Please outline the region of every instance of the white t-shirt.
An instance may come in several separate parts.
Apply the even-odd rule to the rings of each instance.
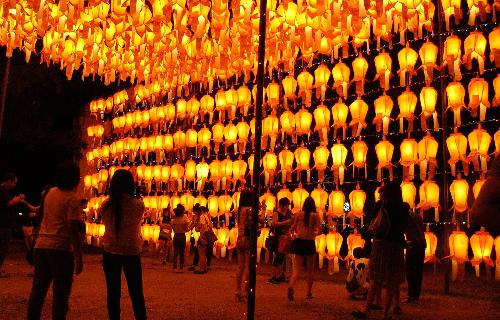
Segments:
[[[43,217],[35,247],[39,249],[50,249],[68,251],[72,251],[70,221],[77,221],[82,222],[82,215],[83,209],[80,201],[75,192],[63,190],[56,187],[49,190],[44,200],[44,210]]]

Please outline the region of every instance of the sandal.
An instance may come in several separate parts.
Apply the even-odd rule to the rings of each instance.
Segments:
[[[294,289],[292,288],[288,288],[287,294],[289,302],[290,301],[294,301]]]

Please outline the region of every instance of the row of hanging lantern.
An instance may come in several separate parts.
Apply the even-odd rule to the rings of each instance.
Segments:
[[[452,263],[452,279],[456,280],[463,277],[464,269],[464,265],[468,260],[475,268],[477,278],[480,276],[480,264],[484,262],[486,268],[495,267],[496,264],[495,279],[500,281],[500,235],[494,239],[483,227],[481,230],[473,234],[469,239],[466,233],[462,231],[453,231],[449,238],[450,256]],[[496,253],[496,263],[492,261],[491,256],[494,245]],[[469,260],[469,244],[472,250],[474,256]]]
[[[259,1],[238,2],[230,5],[227,0],[207,1],[183,1],[165,0],[124,2],[99,0],[90,2],[76,1],[36,2],[24,0],[4,2],[0,9],[0,44],[7,46],[7,56],[11,56],[14,49],[18,48],[24,50],[28,62],[38,39],[43,39],[42,61],[60,64],[66,71],[67,78],[71,78],[74,70],[82,69],[82,77],[97,75],[104,78],[106,83],[114,82],[117,77],[125,81],[175,80],[177,85],[184,86],[190,81],[210,83],[215,78],[226,79],[232,75],[242,73],[247,75],[256,68],[256,56],[258,41]],[[357,50],[365,45],[369,50],[370,39],[377,38],[377,50],[382,40],[391,45],[393,33],[400,33],[400,43],[405,43],[407,33],[412,33],[415,40],[433,32],[433,20],[436,8],[432,1],[426,0],[403,4],[387,2],[303,1],[283,1],[268,1],[267,17],[269,26],[266,36],[268,44],[266,59],[272,69],[281,61],[295,61],[300,47],[303,58],[311,59],[316,52],[337,57],[340,47],[343,55],[348,55],[349,43]],[[471,1],[469,8],[469,24],[474,25],[477,14],[483,22],[495,18],[499,6],[495,4],[491,11],[487,1]],[[458,22],[464,13],[459,1],[441,1],[448,28],[451,14]]]

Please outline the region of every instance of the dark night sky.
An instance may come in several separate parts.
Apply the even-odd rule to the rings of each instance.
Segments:
[[[117,85],[106,86],[97,80],[95,82],[90,79],[82,81],[78,73],[75,73],[72,80],[68,81],[64,73],[56,66],[49,67],[39,64],[39,58],[34,55],[28,65],[24,60],[24,54],[16,51],[11,61],[10,73],[2,139],[0,143],[0,171],[14,171],[19,177],[19,192],[25,193],[31,201],[38,202],[38,195],[42,187],[50,182],[56,165],[66,159],[71,159],[80,155],[82,145],[80,136],[81,130],[78,124],[79,118],[87,111],[88,103],[99,96],[106,96],[117,90]],[[6,63],[5,51],[3,48],[0,52],[0,82],[3,81]]]

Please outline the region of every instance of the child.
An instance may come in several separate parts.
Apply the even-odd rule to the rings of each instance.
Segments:
[[[368,287],[367,278],[369,259],[365,258],[363,248],[355,248],[353,252],[354,259],[349,264],[349,273],[347,277],[346,284],[346,288],[350,295],[350,298],[356,300],[363,300],[367,298]]]

